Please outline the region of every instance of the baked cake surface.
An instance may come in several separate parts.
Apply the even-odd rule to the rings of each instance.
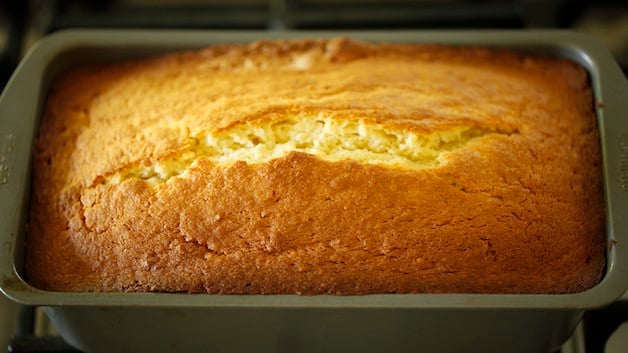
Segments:
[[[220,45],[202,50],[73,69],[55,81],[50,91],[35,148],[31,213],[27,237],[26,266],[28,282],[43,289],[59,291],[165,291],[169,292],[343,294],[392,293],[565,293],[583,291],[599,282],[605,263],[605,239],[599,143],[586,71],[569,61],[486,49],[404,44],[369,44],[341,38],[329,40],[264,41],[243,45]]]

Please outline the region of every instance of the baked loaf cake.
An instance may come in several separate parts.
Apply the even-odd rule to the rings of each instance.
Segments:
[[[605,263],[605,237],[599,142],[585,70],[565,60],[483,49],[403,44],[370,44],[344,39],[322,40],[262,41],[245,45],[221,45],[198,51],[76,68],[56,80],[49,94],[34,154],[32,204],[27,239],[26,275],[33,286],[56,291],[164,291],[168,292],[342,294],[393,293],[561,293],[584,291],[600,281]]]

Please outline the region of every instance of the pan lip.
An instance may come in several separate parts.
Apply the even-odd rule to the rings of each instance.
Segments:
[[[615,177],[607,168],[611,162],[606,152],[613,153],[612,131],[617,128],[618,119],[606,118],[612,114],[628,113],[628,105],[613,105],[621,102],[622,90],[628,92],[626,82],[608,50],[591,37],[567,30],[473,30],[317,31],[284,31],[144,30],[90,29],[58,31],[42,39],[31,49],[15,71],[0,99],[0,139],[3,132],[3,117],[10,102],[9,93],[17,89],[24,89],[27,84],[21,77],[25,72],[31,77],[42,77],[47,71],[52,60],[69,51],[93,48],[141,48],[167,51],[197,48],[220,43],[244,43],[262,39],[328,38],[341,36],[370,41],[423,43],[501,48],[536,52],[560,56],[576,61],[589,72],[596,101],[605,103],[596,108],[600,129],[604,168],[604,185],[607,214],[607,237],[610,243],[628,237],[628,222],[619,221],[619,211],[627,208],[628,193],[619,191]],[[623,295],[628,286],[628,250],[619,243],[607,250],[608,264],[606,274],[600,283],[587,291],[571,294],[379,294],[352,296],[317,295],[313,296],[285,295],[237,295],[170,293],[73,293],[45,291],[32,287],[21,276],[14,263],[16,243],[20,232],[19,215],[14,215],[17,203],[23,209],[25,200],[14,199],[0,202],[0,213],[11,211],[12,219],[0,219],[0,291],[13,300],[21,304],[52,306],[108,306],[234,308],[283,308],[306,309],[311,308],[434,309],[513,309],[583,310],[607,305]],[[25,163],[14,170],[20,184],[15,194],[22,195],[26,192],[29,163]],[[9,185],[0,185],[0,200],[3,200]],[[24,119],[38,120],[31,109]],[[34,86],[37,92],[42,89],[42,78]]]

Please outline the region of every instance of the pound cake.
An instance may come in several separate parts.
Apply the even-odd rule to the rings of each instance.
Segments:
[[[54,81],[47,99],[34,152],[31,211],[27,235],[26,274],[29,282],[39,288],[56,291],[151,291],[238,294],[501,293],[570,293],[586,290],[600,281],[605,264],[605,237],[599,142],[587,73],[579,66],[566,60],[501,50],[410,44],[367,43],[343,38],[325,40],[303,39],[214,46],[207,49],[73,68]]]

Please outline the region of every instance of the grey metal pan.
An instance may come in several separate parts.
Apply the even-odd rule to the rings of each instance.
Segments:
[[[593,39],[576,33],[560,31],[397,31],[375,32],[250,32],[182,31],[75,30],[56,33],[41,41],[29,52],[12,77],[0,99],[0,288],[5,295],[19,303],[43,306],[66,339],[81,349],[91,352],[131,351],[303,352],[392,351],[473,352],[551,352],[567,339],[585,310],[610,304],[628,289],[628,84],[609,52]],[[148,293],[64,293],[43,291],[30,286],[22,276],[25,222],[28,205],[30,159],[32,143],[48,85],[61,71],[80,63],[115,60],[224,43],[247,42],[264,38],[332,37],[340,35],[369,41],[422,42],[507,48],[568,58],[579,63],[588,70],[594,91],[603,158],[608,248],[606,273],[602,282],[586,292],[564,295],[400,294],[356,296],[230,295]]]

